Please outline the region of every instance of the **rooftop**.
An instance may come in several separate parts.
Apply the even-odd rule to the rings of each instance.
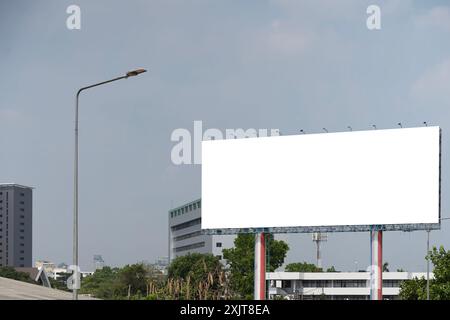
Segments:
[[[266,276],[267,280],[370,280],[370,272],[268,272]],[[426,277],[426,272],[383,272],[382,275],[383,280],[404,280],[416,278]],[[433,278],[433,274],[434,273],[430,272],[430,278]]]
[[[72,293],[54,289],[49,288],[38,285],[33,284],[10,279],[0,277],[0,300],[72,300]],[[87,296],[79,295],[79,300],[97,300]]]

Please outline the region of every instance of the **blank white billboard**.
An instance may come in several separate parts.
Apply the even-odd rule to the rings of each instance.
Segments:
[[[440,127],[422,127],[398,129],[361,131],[223,140],[202,141],[202,229],[294,227],[323,226],[422,224],[439,224],[440,212]]]

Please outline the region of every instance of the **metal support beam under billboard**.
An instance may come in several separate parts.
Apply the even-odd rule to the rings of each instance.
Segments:
[[[257,233],[255,236],[255,250],[254,273],[254,300],[265,300],[266,292],[266,254],[265,233]]]
[[[382,248],[382,231],[372,230],[370,232],[371,254],[370,280],[370,300],[382,300],[382,273],[383,269]]]

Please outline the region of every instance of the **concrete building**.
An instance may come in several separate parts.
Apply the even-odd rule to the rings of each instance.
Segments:
[[[267,273],[268,289],[268,298],[273,299],[281,297],[291,300],[315,300],[319,299],[334,300],[369,300],[370,292],[370,272],[323,272],[309,273],[287,272],[274,272],[272,273]],[[426,273],[406,272],[383,272],[383,299],[387,299],[392,300],[399,299],[400,283],[405,280],[424,277],[426,278]],[[434,275],[430,272],[430,279]]]
[[[69,266],[63,263],[56,266],[56,264],[50,261],[42,260],[37,260],[35,263],[35,268],[39,269],[43,269],[46,273],[48,277],[56,280],[61,279],[65,279],[70,275],[72,274],[72,271],[68,269]],[[83,278],[94,274],[94,271],[80,271],[81,277]]]
[[[12,183],[0,184],[0,266],[23,267],[32,267],[32,188]]]
[[[53,262],[45,260],[37,260],[35,263],[35,268],[39,269],[43,268],[47,273],[50,273],[54,268],[55,270],[56,266]]]
[[[199,199],[176,208],[169,211],[169,261],[172,261],[174,258],[191,253],[213,254],[223,260],[222,249],[233,247],[235,235],[204,235],[201,230],[201,200]]]

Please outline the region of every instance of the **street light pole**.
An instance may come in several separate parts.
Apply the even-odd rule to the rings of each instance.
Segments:
[[[80,283],[80,277],[78,265],[78,157],[79,159],[78,152],[79,148],[78,135],[78,128],[79,100],[79,96],[82,91],[95,87],[119,80],[128,78],[146,72],[146,69],[138,69],[126,73],[126,75],[122,76],[109,80],[105,81],[81,88],[77,91],[76,95],[75,112],[75,139],[74,162],[74,203],[73,226],[73,262],[74,266],[73,277],[73,300],[78,300],[78,287]]]

